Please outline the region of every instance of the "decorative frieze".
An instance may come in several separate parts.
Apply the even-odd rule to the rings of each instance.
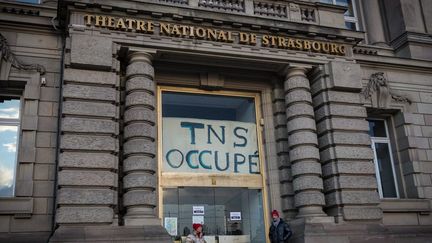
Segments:
[[[281,17],[286,18],[287,16],[287,6],[282,4],[273,3],[261,2],[254,2],[254,14],[257,15],[262,15],[276,17]]]
[[[198,6],[203,7],[221,10],[227,11],[238,12],[245,12],[245,7],[244,0],[199,0]]]

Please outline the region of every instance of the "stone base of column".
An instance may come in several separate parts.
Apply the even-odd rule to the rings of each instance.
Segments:
[[[300,219],[293,220],[288,222],[293,232],[293,235],[289,242],[292,243],[332,243],[339,242],[344,243],[353,242],[358,243],[381,242],[394,242],[397,238],[401,243],[424,242],[431,242],[432,236],[431,226],[389,226],[376,223],[371,223],[345,222],[341,223],[327,222],[322,222],[328,220],[329,217],[315,217],[306,220]]]
[[[157,225],[161,225],[161,223],[160,219],[154,217],[137,215],[129,215],[131,216],[126,215],[124,218],[124,225],[127,226],[146,226]]]
[[[117,242],[122,242],[126,243],[130,242],[151,243],[157,242],[164,243],[172,242],[172,239],[165,229],[160,225],[148,225],[144,226],[62,226],[58,227],[48,242],[110,242],[112,243]]]

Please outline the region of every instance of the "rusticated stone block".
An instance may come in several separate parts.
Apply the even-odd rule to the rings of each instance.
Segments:
[[[328,176],[328,175],[347,174],[366,174],[375,175],[375,169],[374,165],[371,160],[369,161],[343,161],[339,160],[336,162],[332,162],[325,164],[322,168],[323,175]]]
[[[362,204],[365,206],[369,204],[370,205],[376,205],[380,202],[378,193],[375,191],[357,191],[359,190],[348,191],[344,190],[339,192],[337,191],[330,193],[325,196],[326,200],[326,205],[327,207],[331,207],[337,205],[357,205]]]
[[[57,209],[56,216],[56,222],[59,224],[82,223],[110,223],[113,221],[114,213],[112,208],[108,207],[61,207]]]
[[[313,103],[314,107],[316,107],[324,103],[334,102],[352,104],[361,104],[360,93],[346,92],[336,91],[330,90],[326,92],[322,92],[317,95],[313,97]]]
[[[94,119],[80,118],[66,117],[62,119],[62,131],[75,132],[84,132],[101,133],[105,133],[118,134],[118,123],[112,120]]]
[[[281,197],[291,196],[295,195],[294,194],[293,184],[291,183],[283,183],[280,188]]]
[[[277,148],[277,151],[289,151],[288,141],[280,141],[276,144]]]
[[[282,100],[283,102],[284,98],[284,94],[285,92],[282,87],[281,88],[279,84],[278,87],[274,88],[273,91],[272,99],[273,101],[278,100]]]
[[[294,178],[293,183],[293,187],[295,192],[310,189],[322,190],[323,188],[323,183],[321,177],[317,176],[313,176],[305,175],[303,176],[302,176]]]
[[[305,191],[297,193],[296,193],[294,199],[295,197],[295,206],[296,208],[309,205],[325,205],[325,201],[324,196],[321,192],[315,191]]]
[[[325,150],[320,152],[321,158],[321,162],[326,162],[326,161],[338,159],[338,160],[343,159],[372,160],[373,158],[373,152],[371,148],[369,147],[355,147],[341,146],[337,146],[335,147],[331,147]]]
[[[87,35],[82,35],[74,34],[71,38],[71,64],[79,66],[91,66],[96,67],[103,68],[107,70],[111,69],[112,65],[112,40],[106,37],[99,37]]]
[[[351,132],[334,132],[332,133],[327,133],[322,136],[318,139],[319,143],[319,147],[321,148],[333,145],[362,145],[369,146],[371,142],[370,139],[369,135],[365,133]]]
[[[107,103],[84,102],[78,101],[67,101],[63,102],[63,114],[80,115],[98,116],[103,117],[118,117],[117,107],[115,105]]]
[[[369,189],[375,189],[377,188],[377,184],[376,179],[373,175],[365,176],[341,176],[343,175],[336,177],[331,177],[325,180],[324,181],[324,187],[326,191],[328,191],[340,189],[356,189],[360,188]]]
[[[319,156],[319,152],[317,148],[313,146],[299,146],[292,149],[291,148],[290,155],[290,159],[291,163],[292,163],[298,160],[308,160],[312,159],[313,160],[315,159],[319,161],[320,157]]]
[[[117,192],[113,190],[109,189],[98,189],[76,188],[61,188],[58,192],[58,204],[76,204],[78,205],[83,204],[114,205],[118,204],[117,203]]]
[[[90,150],[114,151],[118,151],[117,139],[110,136],[85,135],[78,135],[66,134],[61,136],[61,148],[64,149]]]
[[[156,206],[156,193],[152,191],[144,190],[133,190],[125,193],[123,197],[123,202],[124,206],[129,207],[127,206],[142,205],[147,205]]]
[[[276,126],[280,126],[281,125],[286,126],[286,117],[285,113],[278,113],[278,114],[274,116],[274,121]]]
[[[299,161],[301,162],[293,163],[291,166],[292,172],[291,172],[293,176],[295,176],[303,174],[312,174],[321,175],[321,164],[316,161]]]
[[[307,144],[318,145],[316,134],[310,131],[302,131],[293,133],[289,136],[288,144],[289,142],[289,147],[291,148],[295,146],[303,144]]]
[[[113,101],[117,101],[117,92],[114,88],[108,87],[103,87],[91,86],[71,84],[65,84],[63,90],[63,97],[66,98],[74,98],[94,100]]]
[[[290,182],[292,181],[291,170],[287,168],[285,168],[279,171],[279,178],[280,182]]]
[[[314,117],[314,112],[313,108],[310,104],[306,103],[295,103],[287,106],[286,111],[286,117],[289,118],[296,116],[307,116]]]
[[[152,108],[152,110],[155,106],[155,96],[147,92],[143,91],[136,91],[132,93],[131,93],[126,96],[125,106],[127,107],[135,105],[144,105]]]
[[[156,135],[156,127],[148,123],[133,123],[126,125],[124,128],[124,138],[127,139],[133,137],[146,137],[151,139],[155,139]]]
[[[60,154],[59,159],[59,167],[82,168],[97,168],[114,169],[118,169],[118,157],[112,154],[108,153],[103,153],[73,152],[64,152]]]
[[[367,131],[369,130],[369,126],[367,121],[363,119],[338,118],[332,118],[330,119],[326,119],[319,122],[317,126],[317,130],[318,134],[324,133],[325,132],[329,130],[342,130],[363,131]]]
[[[154,68],[150,63],[143,61],[135,61],[137,62],[130,63],[127,67],[126,72],[126,76],[129,77],[137,75],[144,75],[152,79],[154,79]]]
[[[311,93],[307,90],[303,89],[298,89],[300,90],[295,90],[288,92],[285,96],[285,100],[290,103],[292,102],[303,101],[310,103],[312,103]]]
[[[155,158],[150,157],[146,156],[130,156],[123,161],[123,172],[127,172],[135,170],[143,170],[151,172],[156,172],[157,163]]]
[[[58,184],[61,186],[98,186],[117,187],[117,174],[109,171],[93,171],[71,170],[63,170],[58,172]]]
[[[136,188],[147,188],[152,189],[156,188],[157,181],[156,183],[157,179],[155,175],[143,172],[132,172],[134,173],[127,174],[123,179],[123,186],[125,189]]]
[[[124,155],[127,155],[137,153],[144,153],[154,155],[156,154],[156,145],[154,141],[151,141],[147,139],[132,139],[125,142],[123,147]]]
[[[126,92],[129,92],[135,90],[146,90],[154,94],[155,92],[155,82],[151,79],[147,78],[149,77],[136,76],[131,78],[126,81]]]
[[[315,114],[316,120],[320,120],[326,117],[342,116],[345,117],[363,118],[367,116],[365,107],[359,106],[355,106],[341,105],[331,104],[333,105],[329,105],[323,106],[316,111]]]
[[[300,76],[295,76],[290,78],[284,82],[284,90],[287,92],[294,89],[304,89],[309,90],[310,88],[309,81],[306,77]]]
[[[293,132],[293,131],[302,130],[316,130],[316,127],[315,120],[310,117],[302,117],[300,118],[296,118],[288,121],[287,124],[287,130],[289,134]]]
[[[155,123],[155,111],[148,108],[140,107],[132,107],[128,109],[127,109],[124,114],[124,120],[126,123],[134,121],[145,121],[153,123]]]
[[[359,207],[353,206],[346,206],[342,208],[344,220],[377,220],[382,218],[382,211],[380,208],[376,207],[371,207],[357,206]]]
[[[278,113],[285,113],[285,102],[283,102],[277,101],[279,102],[275,102],[273,105],[273,111],[275,114]]]
[[[275,128],[275,137],[276,141],[283,140],[287,140],[288,138],[288,133],[286,128],[286,124],[284,127],[279,127]]]
[[[112,72],[100,71],[96,71],[84,70],[80,69],[66,68],[64,71],[64,79],[66,82],[69,81],[77,82],[81,83],[100,84],[116,86],[119,84],[119,77],[116,73]]]
[[[330,84],[332,88],[344,90],[350,89],[355,90],[361,90],[362,86],[361,79],[362,81],[362,74],[361,69],[359,64],[344,62],[340,62],[334,61],[329,64],[331,74],[330,77]]]

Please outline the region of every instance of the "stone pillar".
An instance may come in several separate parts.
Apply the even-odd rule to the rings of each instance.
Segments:
[[[324,190],[326,201],[325,212],[341,221],[350,221],[367,220],[371,222],[378,221],[382,218],[382,213],[379,207],[379,199],[373,162],[373,152],[370,146],[370,138],[368,134],[368,123],[365,119],[367,115],[366,110],[360,98],[360,94],[362,86],[361,69],[359,64],[344,62],[332,62],[326,66],[316,70],[310,73],[311,89],[313,100],[322,168],[324,179]]]
[[[386,41],[384,28],[382,19],[381,14],[379,0],[363,0],[361,2],[363,6],[363,10],[368,41],[369,44],[383,46],[388,46]]]
[[[287,125],[289,156],[291,164],[291,171],[293,179],[293,189],[295,194],[294,198],[295,206],[298,210],[298,218],[321,216],[326,216],[323,211],[323,206],[325,205],[324,194],[322,193],[323,187],[323,181],[321,177],[321,168],[314,115],[314,110],[312,104],[309,81],[305,74],[306,68],[290,67],[286,71],[286,77],[284,83],[285,98]]]
[[[277,152],[277,157],[279,173],[279,179],[282,203],[281,207],[284,214],[284,219],[293,219],[297,214],[297,209],[294,205],[294,194],[292,182],[291,168],[291,164],[289,160],[288,135],[287,131],[286,120],[285,101],[283,85],[277,81],[273,89],[273,111],[275,135],[276,140]]]
[[[123,204],[126,209],[126,214],[124,218],[125,225],[139,226],[153,224],[159,224],[155,210],[157,203],[157,199],[156,192],[157,184],[156,137],[157,133],[155,123],[156,113],[155,108],[156,104],[154,74],[154,69],[151,62],[152,58],[151,54],[142,51],[129,53],[129,62],[126,71],[126,89],[124,118],[123,173],[124,173],[123,182],[124,195],[123,196]]]

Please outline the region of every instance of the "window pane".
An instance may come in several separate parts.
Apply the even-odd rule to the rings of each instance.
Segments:
[[[8,126],[0,124],[0,197],[9,197],[13,196],[14,181],[15,173],[16,154],[17,148],[17,142],[18,126]]]
[[[381,186],[384,198],[390,197],[391,198],[397,197],[396,189],[395,184],[395,180],[393,174],[393,170],[392,166],[393,166],[390,156],[389,151],[389,147],[387,143],[375,143],[375,146],[377,158],[379,173],[381,181]]]
[[[387,137],[385,125],[385,121],[383,120],[368,120],[369,124],[369,135],[372,137]]]
[[[324,3],[333,4],[333,0],[321,0],[320,2]]]
[[[194,118],[216,120],[223,120],[247,122],[255,123],[255,111],[254,98],[237,97],[214,95],[207,95],[193,94],[169,92],[163,92],[162,96],[163,112],[162,117],[169,117]]]
[[[15,0],[18,2],[28,3],[39,4],[39,1],[41,0]]]
[[[353,30],[357,30],[356,25],[354,22],[345,22],[345,25],[347,29]]]
[[[19,99],[15,99],[11,100],[6,100],[2,102],[0,102],[0,118],[13,119],[19,119],[19,115],[20,101]]]

